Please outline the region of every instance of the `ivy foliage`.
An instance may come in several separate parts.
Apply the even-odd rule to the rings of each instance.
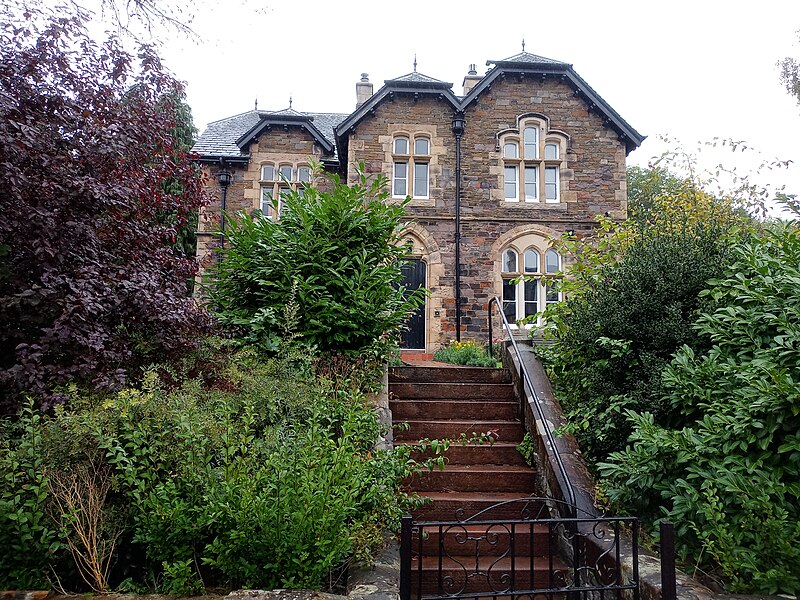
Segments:
[[[357,182],[349,187],[334,176],[324,185],[283,193],[280,222],[275,222],[257,215],[236,215],[226,232],[223,256],[206,287],[218,321],[233,330],[238,338],[271,351],[277,348],[283,312],[290,298],[294,298],[299,306],[299,320],[296,332],[303,342],[321,350],[350,351],[366,348],[388,333],[396,332],[421,299],[423,291],[408,292],[399,286],[402,276],[400,268],[408,249],[401,243],[405,203],[389,202],[386,182],[382,177],[370,178],[361,171]],[[318,182],[323,176],[317,168],[313,176]]]
[[[684,345],[664,371],[663,386],[668,409],[681,415],[684,427],[660,427],[652,411],[626,412],[634,431],[627,449],[613,453],[600,467],[611,499],[641,514],[656,517],[664,512],[676,523],[683,552],[700,558],[700,565],[719,564],[731,590],[797,594],[800,588],[800,378],[800,238],[797,226],[778,226],[733,249],[732,264],[700,294],[707,303],[694,324],[694,331],[709,343],[703,352]]]

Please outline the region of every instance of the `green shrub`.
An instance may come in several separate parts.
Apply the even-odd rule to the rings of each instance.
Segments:
[[[268,350],[275,350],[281,335],[281,315],[291,297],[296,301],[299,318],[296,331],[304,343],[324,351],[360,350],[373,344],[388,332],[396,332],[409,314],[422,299],[421,291],[408,294],[399,286],[402,279],[400,267],[407,250],[401,243],[404,204],[389,201],[385,179],[378,177],[371,180],[361,172],[359,182],[349,187],[332,176],[330,192],[307,186],[300,192],[291,191],[284,194],[280,223],[257,216],[240,215],[230,221],[223,258],[206,287],[219,321],[232,329],[245,343],[256,344]]]
[[[709,278],[719,275],[728,261],[730,237],[716,227],[698,224],[687,231],[676,233],[653,232],[634,235],[618,262],[600,267],[595,281],[548,312],[548,323],[554,326],[556,339],[551,352],[549,367],[555,377],[559,398],[567,413],[567,430],[576,435],[581,449],[590,461],[603,460],[610,452],[622,449],[631,431],[625,416],[626,409],[651,411],[658,423],[669,424],[673,416],[669,406],[662,401],[661,374],[674,352],[685,343],[697,348],[700,341],[692,326],[696,311],[701,305],[700,294]]]
[[[0,549],[0,589],[40,589],[48,587],[47,580],[49,559],[61,548],[58,527],[47,518],[46,507],[48,496],[48,482],[44,469],[42,417],[30,402],[21,410],[21,418],[17,423],[7,419],[0,422]]]
[[[0,559],[4,580],[42,582],[50,568],[68,588],[80,585],[68,555],[57,543],[71,532],[67,518],[63,532],[49,523],[46,501],[29,483],[42,480],[51,469],[74,469],[99,458],[114,482],[107,501],[109,514],[120,515],[124,531],[116,550],[115,564],[128,565],[110,576],[110,585],[124,584],[125,589],[140,589],[143,584],[171,594],[197,592],[201,583],[223,586],[321,588],[329,573],[355,557],[365,559],[383,539],[376,532],[397,524],[405,506],[405,496],[398,491],[399,483],[416,466],[405,447],[391,452],[374,448],[380,428],[375,412],[360,389],[376,378],[371,359],[348,367],[341,358],[325,362],[335,380],[311,374],[312,357],[281,351],[280,358],[263,361],[250,348],[234,353],[215,343],[197,360],[177,368],[149,370],[140,389],[128,388],[109,396],[85,396],[70,389],[71,403],[46,416],[30,409],[9,432],[5,447],[15,450],[0,457],[3,500],[24,507],[27,528],[37,531],[31,538],[20,537],[19,519],[0,518],[0,538],[21,553]],[[14,479],[22,464],[27,464],[24,481]],[[184,379],[182,367],[196,374],[195,379]]]
[[[460,365],[483,367],[499,367],[499,362],[496,358],[490,357],[484,347],[471,340],[463,342],[455,341],[445,347],[434,352],[434,359],[437,361]]]
[[[609,461],[600,465],[611,499],[645,516],[657,517],[665,512],[677,525],[681,550],[701,566],[720,565],[731,591],[797,594],[800,589],[800,388],[800,241],[797,228],[776,229],[733,249],[735,261],[702,295],[709,302],[695,323],[696,332],[708,341],[711,348],[700,353],[685,345],[665,370],[663,380],[667,403],[686,423],[682,428],[659,427],[651,413],[627,413],[634,430],[629,448],[611,455]]]

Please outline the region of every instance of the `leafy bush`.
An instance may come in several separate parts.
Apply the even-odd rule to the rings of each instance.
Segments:
[[[306,371],[314,361],[295,352],[264,362],[251,348],[226,357],[224,345],[205,348],[199,361],[188,361],[180,368],[149,370],[140,388],[126,388],[110,396],[84,396],[73,390],[69,406],[43,416],[32,408],[21,416],[17,425],[5,420],[4,439],[8,448],[23,449],[30,464],[24,481],[13,480],[22,460],[20,449],[0,459],[0,498],[25,519],[0,517],[0,540],[20,551],[0,560],[0,581],[41,578],[52,568],[66,586],[79,587],[74,563],[62,543],[73,531],[69,520],[56,529],[47,517],[53,491],[47,486],[46,473],[86,465],[100,457],[100,472],[110,477],[114,492],[106,498],[107,515],[120,515],[125,526],[116,548],[115,561],[120,566],[108,578],[111,586],[123,582],[127,590],[153,584],[170,594],[196,592],[201,584],[258,587],[321,588],[328,574],[354,556],[364,559],[382,542],[380,530],[397,523],[404,509],[405,496],[397,490],[400,482],[415,466],[406,449],[379,451],[374,446],[380,429],[375,412],[359,390],[373,378],[371,364],[362,364],[358,371],[336,368],[347,373],[346,380],[318,380]],[[20,483],[43,481],[39,491],[18,487]],[[30,537],[20,536],[20,522],[35,533]],[[195,379],[185,379],[182,369],[198,375]]]
[[[728,239],[714,228],[701,227],[679,234],[657,234],[637,236],[626,249],[622,260],[615,265],[603,267],[596,282],[579,294],[568,297],[563,304],[548,315],[548,322],[556,327],[557,341],[553,349],[557,359],[550,365],[557,381],[560,400],[567,410],[570,430],[575,433],[582,449],[591,461],[605,458],[609,452],[623,448],[631,429],[623,416],[625,409],[650,410],[659,423],[669,423],[672,411],[662,402],[661,374],[674,352],[684,344],[698,345],[697,335],[692,328],[695,312],[701,304],[699,293],[704,289],[706,280],[721,273],[729,252]]]
[[[19,423],[6,422],[0,433],[0,546],[3,550],[0,554],[0,587],[7,589],[41,589],[46,587],[48,558],[60,548],[58,527],[47,518],[48,479],[45,473],[42,449],[42,417],[30,402],[23,408]]]
[[[694,325],[696,332],[709,342],[710,348],[700,353],[685,345],[664,372],[663,383],[669,407],[687,423],[682,429],[659,426],[650,412],[626,413],[634,429],[628,449],[611,454],[609,461],[600,465],[611,499],[652,518],[665,511],[677,525],[682,552],[692,554],[700,565],[719,564],[732,591],[798,594],[800,586],[800,381],[800,239],[796,226],[766,233],[733,249],[734,262],[701,294],[708,303]]]
[[[438,350],[434,354],[434,359],[437,361],[461,365],[483,367],[498,367],[498,361],[494,358],[490,357],[484,347],[471,340],[463,342],[454,341],[447,346]]]
[[[196,261],[176,249],[174,242],[204,198],[198,167],[182,149],[175,123],[183,106],[181,85],[165,73],[151,47],[140,48],[138,63],[113,40],[99,46],[88,38],[81,16],[44,17],[28,2],[23,15],[4,5],[0,28],[0,207],[4,217],[0,222],[0,413],[15,413],[25,392],[52,402],[63,398],[56,389],[72,380],[104,390],[120,388],[142,366],[193,346],[206,321],[205,314],[186,293],[186,282],[196,271]]]
[[[589,462],[605,459],[611,451],[622,450],[632,428],[624,416],[627,409],[651,411],[658,424],[673,424],[674,414],[662,399],[661,374],[675,351],[685,344],[700,349],[702,342],[692,327],[707,279],[720,275],[729,259],[731,245],[742,236],[744,219],[725,198],[717,200],[690,183],[658,170],[648,174],[639,173],[636,187],[643,196],[636,204],[636,219],[617,225],[603,218],[596,236],[583,239],[567,237],[559,243],[562,253],[573,257],[562,285],[567,294],[566,300],[548,308],[547,319],[555,344],[544,354],[569,422],[566,429],[575,435]]]
[[[421,292],[405,295],[399,284],[402,279],[400,266],[407,249],[400,243],[404,203],[389,202],[385,179],[378,177],[371,180],[361,172],[359,182],[349,187],[333,175],[329,191],[307,186],[300,192],[293,191],[284,193],[280,223],[256,216],[240,215],[233,219],[227,233],[223,259],[208,282],[207,289],[219,321],[231,328],[243,341],[274,351],[281,334],[281,315],[290,297],[296,298],[300,317],[297,332],[305,343],[323,350],[349,351],[368,347],[389,332],[395,332],[421,299]],[[315,179],[323,176],[316,170]]]

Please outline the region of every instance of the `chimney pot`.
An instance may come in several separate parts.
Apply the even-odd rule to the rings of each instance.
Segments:
[[[474,63],[469,65],[468,74],[464,77],[463,84],[463,95],[465,96],[469,94],[469,93],[482,78],[482,77],[477,74],[476,65]]]
[[[360,81],[356,83],[356,92],[357,98],[356,109],[363,105],[373,94],[373,84],[369,82],[368,75],[367,73],[362,73]]]

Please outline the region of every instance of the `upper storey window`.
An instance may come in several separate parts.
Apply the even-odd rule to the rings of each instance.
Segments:
[[[308,165],[283,163],[279,164],[266,163],[261,165],[260,172],[260,190],[259,209],[264,217],[275,220],[279,217],[282,210],[283,196],[291,190],[295,190],[302,195],[304,184],[311,184],[311,169]]]
[[[506,131],[499,138],[502,149],[504,199],[508,202],[543,203],[561,203],[561,178],[562,158],[566,145],[566,136],[558,132],[548,132],[545,120],[537,119],[521,119],[519,129]]]
[[[429,195],[430,141],[427,137],[417,136],[412,139],[410,136],[396,136],[393,141],[393,165],[392,196],[398,198],[409,196],[413,198],[427,199]]]

